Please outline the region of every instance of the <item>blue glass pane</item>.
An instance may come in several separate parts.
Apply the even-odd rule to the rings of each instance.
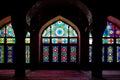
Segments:
[[[27,32],[26,37],[26,38],[30,38],[30,32]]]
[[[5,37],[5,28],[4,26],[1,30],[0,28],[0,37]]]
[[[114,37],[114,25],[112,23],[108,22],[107,21],[107,25],[103,35],[103,37]]]
[[[12,27],[11,23],[10,23],[6,25],[6,37],[15,37],[14,31]]]
[[[64,44],[67,44],[68,43],[68,39],[66,38],[52,38],[52,43],[55,44],[62,44],[60,43]]]
[[[50,37],[50,29],[51,31],[50,27],[49,27],[45,29],[42,34],[42,37]]]
[[[61,21],[57,21],[57,22],[51,25],[52,33],[52,37],[68,37],[68,25]]]

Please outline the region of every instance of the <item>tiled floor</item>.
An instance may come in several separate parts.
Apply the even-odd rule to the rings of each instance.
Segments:
[[[20,79],[18,79],[14,78],[14,70],[0,70],[0,80],[90,80],[90,72],[79,71],[69,70],[41,70],[31,71],[27,70],[26,73],[26,77],[23,79],[18,78]]]
[[[26,77],[24,78],[15,78],[14,76],[14,72],[16,71],[12,70],[0,70],[0,80],[89,80],[93,80],[93,79],[91,79],[91,72],[89,71],[82,71],[68,70],[38,70],[34,71],[26,70]],[[120,71],[103,71],[103,76],[105,79],[106,80],[120,80]],[[98,80],[99,79],[95,79],[94,80]]]

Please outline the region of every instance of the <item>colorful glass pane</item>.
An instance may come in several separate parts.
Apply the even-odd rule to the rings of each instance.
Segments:
[[[13,58],[14,55],[13,46],[7,46],[7,51],[6,49],[7,55],[6,60],[7,58],[7,63],[13,63],[14,61],[13,62],[14,58],[13,60],[14,56]]]
[[[76,62],[76,46],[70,46],[70,62]]]
[[[117,46],[117,62],[120,62],[120,46]]]
[[[64,44],[68,43],[68,39],[66,38],[52,38],[52,43],[54,44],[58,43],[56,44],[60,44],[60,43]]]
[[[105,47],[103,45],[102,50],[102,62],[104,62],[104,58],[105,52]]]
[[[11,23],[10,23],[6,25],[6,37],[15,37],[14,31],[12,27]]]
[[[120,27],[119,29],[116,25],[115,30],[115,37],[120,37]]]
[[[113,63],[113,48],[114,47],[111,46],[107,47],[107,62],[111,63],[112,61]]]
[[[107,25],[103,35],[103,37],[114,37],[114,25],[112,23],[108,22],[107,21]]]
[[[15,38],[7,38],[6,41],[7,44],[14,44],[16,42]]]
[[[90,31],[89,33],[89,37],[92,37],[92,33]]]
[[[67,62],[67,46],[61,46],[61,62]]]
[[[26,44],[30,44],[30,38],[25,38],[25,42]]]
[[[89,46],[89,62],[92,62],[92,46]]]
[[[91,38],[89,38],[89,44],[92,44],[93,43],[93,39]]]
[[[42,36],[43,37],[50,37],[50,27],[49,27],[43,31]]]
[[[42,43],[46,44],[50,43],[50,38],[43,38],[42,41]]]
[[[26,38],[30,38],[30,32],[27,32],[26,37]]]
[[[0,45],[0,63],[4,63],[4,46]]]
[[[58,62],[58,46],[53,46],[53,61],[51,62]]]
[[[49,46],[43,46],[43,62],[49,62]]]
[[[0,38],[0,43],[4,43],[4,38]]]
[[[120,38],[117,38],[116,40],[116,44],[120,44]]]
[[[108,38],[103,38],[102,41],[103,44],[113,44],[114,43],[114,39],[112,38],[106,39]]]
[[[26,59],[26,63],[30,63],[30,46],[28,45],[26,45],[26,50],[25,55]]]
[[[70,43],[73,44],[77,44],[77,38],[70,38]]]
[[[73,28],[69,26],[69,37],[77,37],[77,33],[76,32]]]
[[[4,26],[1,30],[0,28],[0,37],[5,37],[5,28]]]
[[[51,36],[54,37],[68,37],[68,25],[61,21],[58,21],[53,24],[51,26],[52,31],[50,32],[52,33]]]

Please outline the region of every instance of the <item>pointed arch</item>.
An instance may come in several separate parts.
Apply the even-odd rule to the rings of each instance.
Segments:
[[[67,19],[61,16],[58,16],[52,19],[42,26],[39,32],[39,60],[40,62],[40,57],[42,53],[40,52],[41,50],[42,39],[42,35],[43,31],[47,28],[50,28],[48,27],[57,21],[63,21],[64,22],[76,31],[77,35],[78,39],[77,37],[78,41],[77,39],[78,51],[78,62],[80,62],[80,32],[77,26],[73,23]],[[50,36],[50,35],[49,34],[49,36]],[[71,46],[71,48],[72,48],[72,47]]]

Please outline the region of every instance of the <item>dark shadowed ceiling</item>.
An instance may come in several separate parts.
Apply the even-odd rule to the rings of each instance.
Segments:
[[[119,8],[120,8],[118,4],[117,6],[117,4],[119,0],[81,0],[81,2],[82,2],[91,10],[92,14],[98,15],[99,17],[103,16],[104,17],[111,15],[118,18],[119,20],[120,18],[120,13]],[[10,15],[18,9],[18,10],[21,9],[25,9],[27,13],[28,9],[29,9],[39,0],[14,0],[16,1],[10,0],[1,0],[0,3],[0,19],[4,18],[5,16]],[[51,2],[52,4],[52,1],[55,3],[57,1],[59,0],[56,0],[44,0],[48,2],[48,3]],[[73,1],[71,0],[70,0],[68,1]],[[77,0],[73,0],[75,1]],[[63,0],[60,0],[61,1]]]

